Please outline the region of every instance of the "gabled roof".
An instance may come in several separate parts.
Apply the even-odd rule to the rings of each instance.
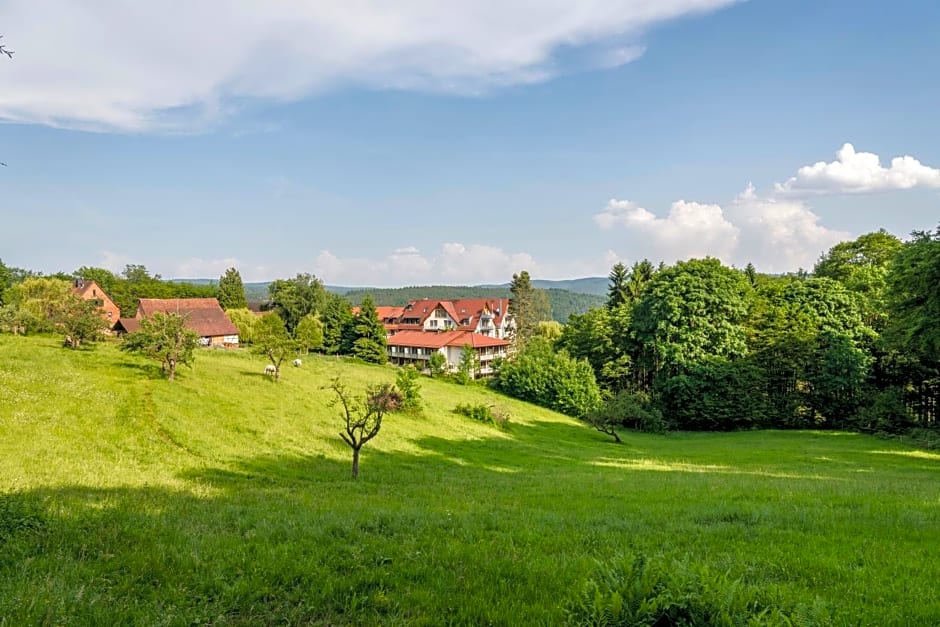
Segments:
[[[114,324],[114,331],[119,332],[134,333],[140,329],[140,319],[134,318],[121,318]]]
[[[140,299],[137,312],[137,318],[149,317],[158,312],[166,314],[175,313],[185,318],[186,322],[186,327],[193,330],[202,337],[214,337],[239,334],[238,328],[226,315],[215,298],[190,298],[188,299]]]
[[[424,323],[439,306],[454,320],[460,330],[473,331],[478,327],[481,317],[488,315],[492,317],[493,326],[501,326],[505,317],[508,306],[508,299],[476,298],[472,299],[442,300],[426,299],[411,301],[402,310],[395,320],[387,319],[380,315],[382,319],[390,329],[398,329],[402,330],[423,328]],[[418,323],[404,323],[404,319],[417,319]]]
[[[432,332],[412,330],[405,330],[392,335],[387,341],[388,346],[403,346],[439,349],[445,346],[460,347],[467,345],[477,348],[504,346],[509,346],[511,342],[463,330]]]

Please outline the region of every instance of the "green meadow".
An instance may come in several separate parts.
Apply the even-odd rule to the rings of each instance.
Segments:
[[[665,564],[694,564],[789,606],[821,607],[834,625],[940,625],[940,455],[892,441],[850,433],[764,431],[655,435],[624,432],[622,445],[570,418],[472,386],[421,379],[425,408],[420,416],[390,414],[377,438],[364,447],[359,481],[350,479],[350,451],[340,439],[341,417],[324,385],[338,375],[354,390],[395,378],[395,369],[311,355],[300,368],[286,368],[277,385],[262,375],[265,361],[244,351],[200,351],[193,369],[180,368],[176,382],[161,380],[158,365],[103,343],[92,350],[66,350],[56,339],[0,336],[0,625],[42,624],[418,624],[565,624],[572,601],[605,569],[638,554]],[[512,416],[509,428],[503,431],[452,413],[458,403],[500,405]]]

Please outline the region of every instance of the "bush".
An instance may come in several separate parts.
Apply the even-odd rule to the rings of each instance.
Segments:
[[[496,406],[462,404],[458,404],[453,411],[456,413],[473,419],[503,429],[508,428],[510,417],[508,411],[503,408]]]
[[[412,366],[408,365],[400,368],[396,376],[396,386],[402,396],[402,401],[399,406],[400,410],[411,413],[416,413],[420,412],[422,404],[420,386],[418,380],[421,374]]]
[[[818,600],[813,606],[799,605],[786,608],[754,587],[745,586],[741,581],[710,573],[704,566],[682,562],[650,561],[643,557],[626,556],[617,560],[614,566],[599,564],[595,576],[586,583],[579,595],[570,601],[567,608],[567,624],[601,626],[722,625],[727,626],[801,625],[806,626],[830,624],[830,618]]]
[[[599,407],[585,416],[585,421],[599,431],[611,435],[618,441],[616,428],[628,428],[646,432],[659,433],[665,432],[668,426],[661,413],[657,408],[651,406],[648,395],[641,393],[634,393],[622,391]]]

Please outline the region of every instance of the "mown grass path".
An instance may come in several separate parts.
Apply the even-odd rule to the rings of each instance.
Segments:
[[[363,449],[361,480],[349,479],[350,453],[338,436],[340,420],[323,386],[338,373],[354,388],[394,379],[394,369],[312,356],[274,385],[262,375],[264,362],[243,352],[200,351],[194,371],[182,370],[176,383],[162,381],[157,367],[103,344],[93,351],[64,351],[54,339],[0,337],[0,624],[561,624],[566,603],[598,565],[624,551],[691,560],[797,603],[820,599],[840,625],[940,625],[940,602],[933,590],[940,577],[940,456],[872,437],[842,433],[788,432],[650,435],[625,433],[622,446],[570,419],[481,389],[422,379],[426,408],[422,417],[390,415],[379,437]],[[502,432],[450,413],[457,403],[503,404],[513,416],[510,431]]]

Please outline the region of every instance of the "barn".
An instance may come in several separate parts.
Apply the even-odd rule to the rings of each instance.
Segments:
[[[184,318],[186,327],[198,333],[202,346],[237,347],[239,343],[238,328],[227,316],[215,298],[190,298],[186,299],[140,299],[135,318],[121,318],[115,327],[116,331],[126,333],[134,332],[140,328],[140,321],[156,313],[177,314]]]

